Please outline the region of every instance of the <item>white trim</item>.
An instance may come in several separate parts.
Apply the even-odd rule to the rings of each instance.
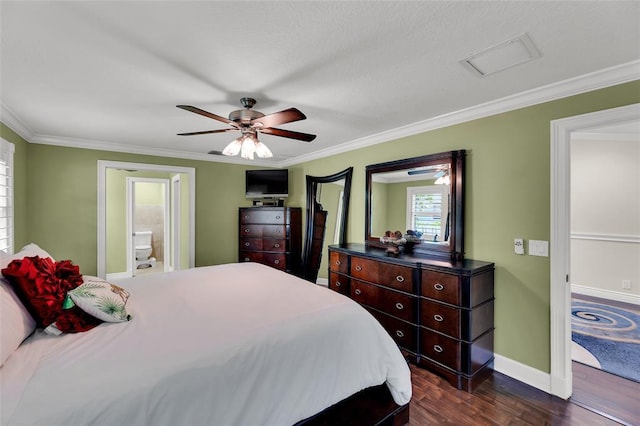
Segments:
[[[596,288],[574,284],[572,284],[571,289],[572,293],[595,297],[605,299],[632,304],[640,305],[640,294],[632,294],[603,289]]]
[[[328,279],[326,278],[317,278],[316,280],[316,284],[319,285],[323,286],[328,288]]]
[[[571,353],[570,295],[571,287],[568,283],[567,278],[570,271],[570,193],[570,144],[572,132],[591,127],[611,125],[639,119],[640,115],[640,103],[551,121],[550,157],[550,313],[551,385],[550,389],[552,394],[565,399],[571,396],[572,388]]]
[[[550,394],[551,384],[551,379],[549,374],[534,368],[498,354],[495,354],[494,363],[494,370],[500,373],[531,386]]]
[[[189,268],[195,267],[195,199],[196,173],[195,168],[189,167],[150,164],[144,163],[134,163],[103,160],[98,160],[98,165],[97,169],[98,177],[98,185],[97,198],[98,210],[97,214],[98,218],[97,229],[98,227],[97,248],[97,276],[101,277],[105,277],[106,271],[106,184],[106,169],[108,168],[156,171],[187,174],[189,181]]]
[[[274,162],[256,160],[251,162],[252,165],[285,168],[305,162],[322,158],[433,130],[450,126],[538,104],[616,85],[640,79],[640,59],[623,64],[586,74],[467,108],[417,122],[412,124],[350,141],[325,149],[320,150],[304,155]],[[248,162],[238,157],[215,156],[207,154],[191,153],[175,150],[138,146],[122,143],[116,143],[59,137],[50,135],[35,134],[18,120],[6,107],[2,105],[2,119],[5,124],[30,143],[46,144],[96,150],[100,150],[216,162],[244,164]]]
[[[632,142],[637,142],[640,140],[640,136],[636,133],[602,133],[596,132],[583,131],[572,133],[572,140],[584,140],[607,141]]]
[[[582,240],[589,240],[606,241],[613,242],[636,243],[636,244],[640,243],[640,235],[611,234],[589,233],[584,233],[572,232],[571,235],[571,239]]]
[[[176,174],[171,177],[171,207],[172,211],[171,218],[172,223],[171,236],[171,246],[172,250],[171,257],[171,271],[180,270],[181,266],[180,246],[181,244],[180,238],[181,218],[181,179],[180,174]]]
[[[121,272],[119,273],[115,273],[107,274],[105,278],[108,281],[114,281],[127,278],[130,278],[130,274],[129,274],[126,272]]]

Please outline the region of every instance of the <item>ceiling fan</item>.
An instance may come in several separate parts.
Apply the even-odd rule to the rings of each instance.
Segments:
[[[240,101],[244,109],[230,112],[228,119],[193,106],[185,105],[177,105],[177,107],[230,125],[230,128],[195,132],[179,133],[178,136],[186,136],[219,133],[239,130],[241,135],[225,147],[221,154],[232,156],[239,154],[244,158],[253,160],[255,154],[262,158],[272,157],[272,153],[263,143],[258,140],[258,132],[266,134],[294,139],[306,142],[310,142],[315,139],[316,135],[281,129],[273,127],[279,125],[306,119],[305,115],[296,108],[291,108],[278,112],[266,115],[258,111],[250,109],[256,104],[255,98],[243,97]]]

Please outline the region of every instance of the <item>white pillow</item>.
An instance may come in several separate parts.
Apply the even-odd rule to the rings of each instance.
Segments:
[[[35,321],[10,287],[3,277],[0,281],[0,367],[7,359],[34,330],[36,325]]]
[[[97,318],[106,322],[122,322],[129,321],[132,317],[127,313],[126,306],[129,296],[129,292],[119,286],[110,283],[100,278],[91,276],[83,276],[83,284],[67,292],[68,295],[75,304],[85,312]]]
[[[16,253],[11,255],[4,252],[0,250],[0,270],[6,268],[10,262],[16,259],[22,259],[25,257],[31,257],[38,256],[42,258],[46,258],[48,257],[55,261],[51,255],[47,252],[34,243],[31,243],[24,246],[20,251]]]
[[[19,299],[5,279],[1,277],[0,282],[0,367],[7,359],[19,346],[35,329],[36,324],[34,319]],[[28,257],[38,256],[43,257],[51,257],[51,255],[35,244],[32,243],[25,246],[17,253],[10,255],[0,250],[0,270],[6,268],[11,261]]]

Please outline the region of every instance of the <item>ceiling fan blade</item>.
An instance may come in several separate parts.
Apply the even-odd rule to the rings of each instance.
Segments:
[[[231,131],[236,131],[238,130],[234,128],[231,128],[227,129],[211,130],[205,131],[191,132],[183,133],[179,133],[176,135],[183,136],[200,135],[205,134],[209,134],[226,132]]]
[[[315,135],[293,131],[274,128],[266,128],[262,129],[257,129],[262,133],[294,139],[309,142],[313,141],[317,137]]]
[[[185,105],[177,105],[177,107],[209,118],[231,125],[239,129],[239,125],[235,122],[224,117],[214,114],[193,106]]]
[[[278,125],[292,122],[306,119],[306,116],[302,112],[295,108],[290,108],[285,110],[278,112],[266,115],[262,117],[256,118],[251,121],[251,125],[259,129],[267,128]]]

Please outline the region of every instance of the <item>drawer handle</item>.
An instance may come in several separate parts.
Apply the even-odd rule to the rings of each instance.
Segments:
[[[434,320],[439,321],[437,322],[442,322],[444,319],[441,315],[437,314],[433,316]]]
[[[246,228],[245,228],[244,232],[246,233],[250,233],[250,229]]]
[[[444,288],[443,284],[437,283],[433,285],[434,289],[438,291],[442,291]]]
[[[396,278],[396,281],[400,282],[404,282],[405,280],[403,276],[398,275]]]
[[[245,215],[244,218],[245,219],[249,219],[250,216],[249,215]]]
[[[398,310],[402,310],[404,308],[403,304],[398,302],[398,303],[395,304],[395,306]]]
[[[445,350],[439,345],[434,345],[433,348],[435,352],[441,353]]]
[[[250,244],[249,242],[245,242],[244,244],[247,248],[248,246],[249,248]]]
[[[283,230],[280,229],[276,230],[276,233],[281,233],[282,231]]]
[[[275,261],[274,259],[274,264],[276,264],[276,265],[280,263],[280,262],[277,258]]]
[[[341,264],[342,263],[338,260],[335,262],[336,266],[340,266]]]
[[[404,333],[400,330],[397,330],[396,332],[396,336],[400,338],[403,338],[404,337]]]
[[[357,270],[355,271],[362,271],[363,268],[361,267],[363,266],[357,265],[355,269]]]
[[[276,248],[279,248],[280,246],[281,245],[277,243],[273,246]]]
[[[342,284],[338,281],[336,281],[335,285],[336,287],[340,287],[341,285]]]
[[[282,217],[278,215],[277,217],[276,215],[276,219],[280,219]]]
[[[355,292],[356,295],[360,295],[361,294],[361,290],[360,289],[356,289]]]
[[[245,257],[244,260],[245,261],[250,261],[250,258],[249,257]]]

